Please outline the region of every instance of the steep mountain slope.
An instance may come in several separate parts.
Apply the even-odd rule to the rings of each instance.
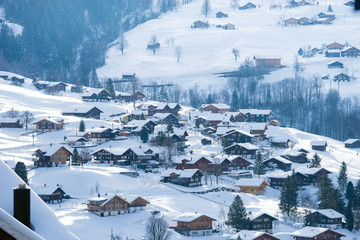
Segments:
[[[270,75],[265,77],[265,82],[272,82],[294,76],[293,63],[298,50],[307,46],[321,48],[323,43],[329,44],[335,41],[342,43],[347,42],[354,46],[360,47],[360,41],[356,32],[357,27],[360,23],[360,17],[358,13],[354,13],[351,8],[343,5],[344,1],[337,0],[331,1],[319,1],[318,5],[306,6],[295,8],[285,8],[287,1],[280,0],[271,2],[259,0],[253,1],[259,8],[246,10],[230,9],[230,1],[211,0],[212,12],[206,19],[201,13],[202,0],[194,0],[193,2],[180,8],[176,11],[161,15],[159,19],[155,19],[142,24],[125,34],[129,44],[123,56],[116,46],[109,49],[106,56],[105,65],[97,70],[99,77],[119,77],[123,74],[136,73],[144,82],[153,81],[162,81],[178,83],[187,88],[197,83],[205,89],[209,86],[218,88],[223,86],[227,81],[212,74],[234,70],[248,57],[262,57],[271,58],[278,57],[282,59],[282,64],[288,67],[274,72]],[[284,27],[279,24],[281,20],[293,17],[298,18],[303,17],[312,18],[321,12],[325,12],[331,3],[336,18],[332,25],[322,25],[294,26]],[[304,64],[305,70],[302,76],[309,78],[316,75],[321,77],[328,74],[332,77],[343,70],[327,70],[327,63],[335,59],[327,58],[322,55],[317,55],[313,58],[299,60]],[[358,59],[341,58],[349,74],[360,77],[356,66],[360,63]],[[356,95],[360,80],[340,85],[344,95]],[[146,46],[155,33],[161,45],[159,52],[155,55],[150,51],[146,50]],[[197,20],[208,21],[211,26],[207,29],[192,29],[191,25]],[[181,46],[183,54],[179,64],[176,60],[174,46]],[[215,26],[230,23],[235,25],[236,30],[224,30]],[[231,52],[234,47],[240,50],[240,59],[236,62]],[[215,12],[222,11],[228,14],[228,18],[215,18]],[[282,9],[270,9],[270,5],[282,4]],[[328,82],[324,82],[324,89],[330,88]],[[240,1],[239,5],[245,5],[246,1]]]

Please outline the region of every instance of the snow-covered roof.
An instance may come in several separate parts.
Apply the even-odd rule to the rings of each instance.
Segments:
[[[200,118],[204,119],[208,121],[222,121],[230,118],[232,116],[217,113],[213,113],[209,112],[208,114],[204,114],[204,113],[198,116],[198,118]]]
[[[20,120],[18,118],[0,118],[0,123],[16,123]]]
[[[236,181],[235,186],[242,186],[255,187],[259,187],[263,182],[267,182],[265,183],[269,184],[267,181],[261,178],[260,179],[258,178],[252,178],[250,179],[241,179],[237,180],[237,183]]]
[[[262,131],[266,129],[266,123],[261,123],[245,122],[237,122],[235,123],[237,127],[238,128],[245,131],[250,132],[252,130],[260,130]]]
[[[20,222],[2,209],[1,207],[0,209],[0,229],[1,229],[14,238],[20,240],[45,240],[45,239]]]
[[[94,94],[98,95],[99,93],[103,91],[107,91],[106,89],[100,88],[97,88],[89,90],[82,94],[83,98],[85,95],[85,97],[89,97],[93,95]]]
[[[209,106],[214,106],[215,108],[222,109],[230,109],[230,106],[226,105],[228,104],[220,103],[215,103],[213,104],[202,104],[200,108],[205,108]]]
[[[87,141],[85,142],[89,141],[85,138],[80,136],[69,136],[71,137],[67,137],[66,142],[73,142],[82,141]]]
[[[239,236],[241,240],[253,240],[258,238],[264,235],[271,235],[269,234],[264,232],[260,232],[247,230],[243,230],[239,232],[231,237],[229,238],[232,240],[237,240]],[[276,239],[278,239],[277,237]]]
[[[123,92],[115,91],[115,95],[118,96],[131,96],[133,95],[127,92]]]
[[[109,198],[101,197],[94,197],[87,200],[90,201],[95,201],[98,202],[105,201]]]
[[[292,233],[291,236],[303,237],[312,238],[318,236],[318,235],[323,233],[329,230],[328,228],[323,228],[307,226],[308,227],[305,227]],[[331,230],[335,232],[337,231]],[[343,235],[340,233],[339,233],[339,234]]]
[[[102,127],[98,128],[90,129],[89,132],[94,133],[101,133],[111,128],[103,128]]]
[[[252,221],[257,218],[265,214],[275,219],[276,220],[278,219],[276,218],[270,214],[262,212],[256,212],[254,213],[249,214],[249,217],[251,221]]]
[[[229,131],[236,130],[236,128],[229,127],[231,128],[225,127],[218,127],[216,130],[215,134],[218,135],[223,135],[228,133]]]
[[[254,109],[240,109],[239,108],[238,113],[246,114],[250,113],[248,114],[257,115],[269,115],[271,114],[271,110],[268,110],[264,109],[266,110]]]
[[[332,209],[319,209],[321,210],[316,210],[313,212],[317,212],[331,219],[339,218],[343,218],[346,217],[342,214]]]
[[[92,155],[99,151],[103,150],[108,152],[116,156],[122,155],[125,151],[126,149],[121,147],[118,147],[114,148],[102,148],[98,149],[90,154]]]
[[[296,169],[295,170],[295,171],[305,175],[311,175],[315,174],[324,168],[312,168],[302,167],[304,166],[300,167]]]
[[[34,191],[39,195],[50,195],[56,191],[59,187],[60,186],[39,186],[35,187]]]
[[[197,171],[201,171],[197,169],[187,169],[181,170],[169,169],[165,171],[161,174],[162,177],[166,177],[170,176],[170,174],[174,173],[178,174],[180,178],[191,178]]]
[[[272,143],[286,143],[289,139],[285,137],[281,137],[275,136],[276,137],[272,137],[271,140]]]
[[[268,178],[281,178],[285,179],[290,176],[292,175],[292,171],[287,171],[287,172],[279,170],[274,170],[276,171],[271,172],[265,176]]]
[[[149,122],[152,120],[133,120],[131,121],[126,125],[129,126],[131,125],[136,126],[141,127],[141,128]]]
[[[56,120],[52,118],[43,118],[39,120],[38,120],[35,122],[33,123],[35,124],[39,122],[44,120],[47,121],[48,121],[55,124],[60,124],[62,123],[58,120]]]
[[[357,141],[360,141],[360,139],[349,139],[344,142],[346,144],[352,144]],[[0,119],[0,121],[1,121],[1,120]]]
[[[153,115],[153,118],[160,119],[164,119],[170,115],[172,115],[176,117],[177,118],[176,116],[170,113],[157,113]]]
[[[280,156],[274,156],[266,160],[265,161],[265,162],[271,160],[271,159],[275,159],[279,161],[280,162],[281,162],[285,164],[291,164],[292,162]]]
[[[61,148],[62,148],[62,147],[66,149],[72,154],[72,153],[71,149],[65,146],[61,145],[55,145],[51,146],[44,146],[39,149],[40,151],[45,153],[44,156],[51,156]]]
[[[232,147],[232,146],[237,145],[244,148],[248,150],[257,150],[260,148],[250,143],[238,143],[236,144],[235,144],[231,146],[227,147],[227,148]]]
[[[311,140],[311,145],[314,146],[323,146],[327,145],[327,142],[322,140],[313,140],[312,142]]]
[[[69,111],[65,110],[61,113],[86,113],[93,109],[93,108],[97,108],[98,107],[90,106],[82,106],[78,107],[74,107],[73,110]],[[100,109],[99,110],[102,112]]]
[[[180,215],[173,219],[173,221],[190,222],[194,221],[195,220],[200,217],[204,216],[209,217],[203,214],[195,213],[186,212],[188,213],[184,213]],[[212,220],[216,221],[215,219]]]
[[[235,132],[237,132],[241,134],[245,135],[251,138],[255,137],[255,136],[245,131],[236,129],[235,130],[229,133],[224,134],[223,137],[225,137]]]

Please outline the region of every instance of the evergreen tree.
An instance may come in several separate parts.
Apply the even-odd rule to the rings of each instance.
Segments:
[[[213,103],[213,102],[212,98],[211,93],[209,93],[207,98],[206,103],[209,104]]]
[[[321,167],[321,159],[317,153],[316,152],[311,160],[310,165],[309,167],[312,168],[317,168]]]
[[[172,121],[169,121],[169,122],[167,126],[167,133],[173,133],[174,131],[172,123]]]
[[[327,11],[328,12],[333,12],[332,6],[329,4]]]
[[[336,194],[335,188],[334,188],[333,184],[330,179],[327,176],[322,178],[319,184],[318,199],[318,208],[321,209],[337,209]]]
[[[140,137],[143,143],[147,143],[148,142],[149,136],[148,132],[144,127],[141,131],[141,133]]]
[[[346,218],[347,222],[347,229],[350,231],[352,231],[354,227],[354,218],[353,207],[353,203],[350,201],[349,201],[346,208],[345,214],[344,214]]]
[[[302,48],[301,47],[298,51],[298,55],[302,56],[304,52]]]
[[[231,103],[231,111],[234,112],[238,110],[239,108],[239,100],[237,92],[234,90],[232,94]]]
[[[195,121],[195,127],[196,129],[200,128],[200,122],[197,118]]]
[[[360,179],[359,179],[356,184],[354,191],[354,198],[355,196],[354,207],[359,210],[360,210]]]
[[[109,78],[106,84],[106,87],[105,87],[111,95],[112,99],[115,99],[116,97],[114,86],[113,82],[111,78]]]
[[[348,201],[352,201],[354,204],[356,200],[355,195],[355,189],[352,182],[350,180],[347,185],[346,190],[345,196]]]
[[[266,173],[265,169],[265,166],[263,162],[263,158],[261,153],[259,152],[257,152],[256,156],[256,160],[255,160],[253,172],[260,177],[260,175],[264,175]]]
[[[337,181],[338,180],[339,189],[342,194],[346,193],[345,192],[348,180],[347,173],[347,166],[345,162],[343,161],[340,168],[338,177]]]
[[[237,195],[232,203],[229,208],[228,217],[228,221],[227,219],[226,224],[236,229],[236,231],[239,231],[243,229],[248,229],[250,222],[250,220],[247,213],[242,200],[239,195]]]
[[[17,162],[15,168],[15,172],[26,184],[28,183],[27,174],[27,170],[25,164],[22,162]]]
[[[141,120],[145,120],[146,119],[144,113],[142,113],[141,116]]]
[[[78,163],[79,161],[79,154],[77,150],[77,148],[75,148],[73,152],[72,161],[74,163]]]
[[[279,207],[282,212],[288,216],[289,216],[297,211],[298,203],[298,194],[297,190],[295,174],[293,172],[292,176],[290,176],[285,179],[283,187],[282,187],[280,200]]]
[[[336,203],[336,207],[337,208],[333,209],[343,214],[345,213],[345,205],[346,207],[345,202],[343,196],[338,189],[335,189],[335,195]]]
[[[86,128],[85,129],[85,124],[84,120],[81,120],[79,126],[79,132],[85,132]]]

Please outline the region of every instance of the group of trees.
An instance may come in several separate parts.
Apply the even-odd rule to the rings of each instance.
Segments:
[[[15,118],[19,118],[20,122],[25,126],[26,130],[28,130],[29,124],[34,120],[34,116],[33,113],[32,113],[27,110],[23,112],[22,112],[15,110],[12,107],[12,109],[4,113],[3,116],[6,118],[10,118],[14,119]]]

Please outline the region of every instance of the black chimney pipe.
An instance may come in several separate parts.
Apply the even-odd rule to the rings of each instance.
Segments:
[[[30,228],[30,188],[29,188],[24,184],[19,184],[19,186],[15,188],[14,189],[13,193],[14,201],[13,209],[14,215],[13,213],[14,217],[15,218],[29,228]]]

